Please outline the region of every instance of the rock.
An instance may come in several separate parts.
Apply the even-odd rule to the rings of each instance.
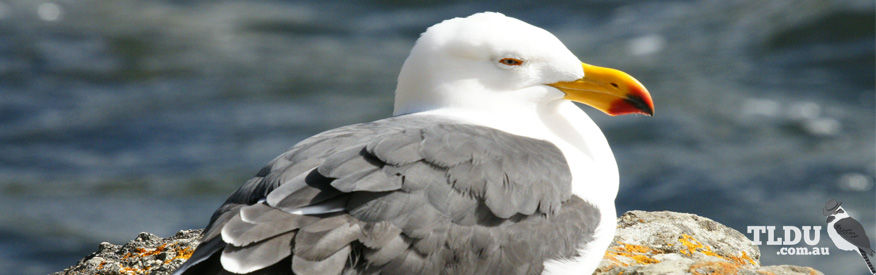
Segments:
[[[809,267],[783,265],[777,266],[759,266],[760,250],[741,233],[714,221],[697,215],[664,211],[658,212],[630,211],[620,217],[617,225],[618,231],[603,260],[594,274],[771,274],[777,275],[790,274],[823,274]],[[199,242],[202,230],[184,230],[166,239],[147,233],[141,233],[132,241],[121,246],[104,242],[100,244],[97,251],[81,260],[76,265],[54,274],[149,274],[160,275],[169,274],[189,258]]]
[[[759,266],[760,255],[759,248],[739,232],[714,221],[697,215],[664,211],[657,212],[629,211],[618,219],[616,235],[603,260],[594,274],[765,274],[823,274],[809,267],[789,266]]]
[[[97,251],[81,260],[75,265],[52,275],[67,274],[98,274],[102,275],[121,274],[147,274],[160,275],[169,274],[190,257],[200,240],[202,230],[182,230],[171,237],[165,239],[149,233],[141,233],[133,240],[121,246],[105,242],[100,243]]]

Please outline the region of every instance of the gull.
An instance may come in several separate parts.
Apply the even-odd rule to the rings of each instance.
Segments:
[[[620,180],[617,165],[608,142],[596,123],[573,102],[586,104],[609,115],[653,114],[652,98],[645,87],[632,76],[617,70],[583,63],[552,33],[501,13],[487,12],[446,20],[427,29],[418,39],[398,74],[393,117],[333,129],[307,138],[273,160],[236,191],[213,213],[198,249],[175,274],[254,273],[341,274],[590,274],[597,267],[614,235],[616,219],[615,200]]]

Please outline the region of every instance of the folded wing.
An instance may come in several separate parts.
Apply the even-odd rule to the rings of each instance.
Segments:
[[[540,274],[544,260],[575,257],[578,247],[591,239],[599,219],[596,209],[579,198],[571,196],[570,173],[561,152],[548,142],[514,135],[488,128],[419,115],[397,117],[339,128],[308,138],[274,160],[233,194],[214,214],[205,232],[202,244],[176,274],[207,270],[224,270],[236,273],[259,272],[280,266],[297,274],[385,273],[390,274],[472,274],[477,273]]]

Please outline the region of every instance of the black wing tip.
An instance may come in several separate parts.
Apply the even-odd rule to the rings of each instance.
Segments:
[[[217,252],[219,252],[225,245],[220,236],[200,243],[193,253],[191,257],[172,273],[172,275],[197,274],[203,274],[202,272],[198,272],[198,270],[201,264],[206,262],[210,259],[217,256]]]

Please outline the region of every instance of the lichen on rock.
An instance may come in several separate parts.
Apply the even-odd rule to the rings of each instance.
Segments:
[[[603,260],[594,274],[777,274],[821,274],[821,272],[808,267],[786,266],[760,266],[759,261],[760,255],[759,248],[755,245],[740,232],[707,218],[696,215],[666,211],[653,212],[639,211],[628,211],[618,219],[616,235]]]
[[[169,274],[190,257],[199,243],[202,230],[183,230],[166,239],[146,232],[141,233],[133,240],[123,245],[117,245],[106,242],[100,243],[97,251],[81,260],[77,264],[62,271],[54,273],[54,275],[67,274],[131,275],[136,274],[151,274],[160,275]]]
[[[618,219],[616,236],[595,273],[600,275],[611,274],[749,274],[777,275],[790,274],[823,274],[809,267],[783,265],[775,266],[759,266],[760,249],[739,232],[710,219],[691,214],[663,211],[657,212],[631,211],[624,214]],[[201,230],[183,230],[166,240],[148,233],[141,233],[134,240],[123,245],[116,245],[105,242],[100,244],[97,251],[81,260],[75,265],[55,274],[126,274],[147,274],[162,275],[169,274],[189,258],[201,239]]]

